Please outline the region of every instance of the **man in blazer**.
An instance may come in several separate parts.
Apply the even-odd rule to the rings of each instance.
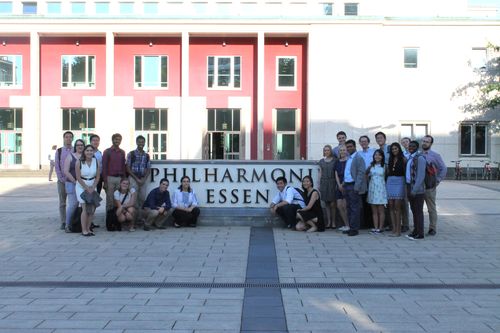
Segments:
[[[349,157],[346,163],[343,186],[344,190],[344,195],[347,203],[347,207],[350,230],[345,232],[349,236],[355,236],[359,233],[362,204],[362,200],[361,196],[366,192],[367,187],[365,162],[361,155],[357,153],[355,140],[348,140],[346,143],[346,147]]]

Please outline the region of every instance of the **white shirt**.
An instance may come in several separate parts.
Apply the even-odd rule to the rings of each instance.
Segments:
[[[278,192],[272,201],[273,204],[277,204],[283,201],[289,202],[287,203],[289,204],[298,204],[302,208],[306,207],[303,199],[301,195],[294,188],[290,186],[286,186],[281,192]]]
[[[125,193],[123,193],[118,190],[117,189],[114,193],[114,199],[120,202],[121,203],[125,195]],[[130,188],[129,193],[127,196],[127,197],[123,203],[123,204],[127,204],[130,200],[131,197],[134,192],[135,194],[135,190],[132,186],[132,188]]]
[[[366,169],[370,166],[372,161],[373,161],[373,155],[375,151],[375,149],[373,148],[367,148],[367,150],[365,151],[363,150],[357,151],[364,160]]]

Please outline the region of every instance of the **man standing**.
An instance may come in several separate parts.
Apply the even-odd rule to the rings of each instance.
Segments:
[[[389,149],[389,145],[386,144],[386,134],[382,132],[378,132],[375,134],[375,138],[377,143],[379,147],[379,149],[383,150],[385,157],[385,164],[388,165],[388,157],[390,153]]]
[[[354,236],[358,235],[360,226],[360,218],[362,206],[362,200],[361,198],[362,194],[366,193],[367,186],[365,174],[365,164],[363,159],[356,151],[356,144],[354,140],[348,140],[346,143],[346,147],[349,157],[347,160],[345,168],[344,179],[342,186],[344,190],[344,195],[347,203],[347,207],[350,230],[348,231],[343,231],[350,236]]]
[[[339,147],[345,145],[347,137],[346,133],[343,131],[339,131],[336,135],[336,137],[338,141],[338,145],[334,148],[333,149],[333,154],[338,160],[339,156]]]
[[[407,232],[409,229],[409,214],[410,210],[409,205],[408,198],[409,197],[405,196],[402,208],[402,225],[401,232]],[[402,145],[403,154],[406,159],[407,163],[409,159],[411,154],[410,153],[408,149],[409,149],[409,144],[411,141],[411,139],[407,137],[403,137],[400,141],[401,147]]]
[[[94,151],[94,155],[102,171],[102,153],[98,148],[100,144],[100,137],[96,134],[92,134],[89,139],[90,141],[90,145],[93,147]],[[96,189],[97,193],[101,193],[103,181],[102,178],[102,173],[101,171],[101,176],[97,185]]]
[[[73,148],[72,143],[74,135],[71,131],[66,131],[63,135],[63,147],[57,148],[55,155],[55,166],[56,174],[58,179],[57,186],[59,198],[59,213],[61,224],[61,229],[64,230],[65,228],[66,214],[66,202],[67,196],[66,192],[65,187],[66,178],[64,172],[64,164],[67,157],[71,152]]]
[[[411,234],[405,236],[411,240],[424,239],[424,227],[423,208],[425,188],[424,182],[425,176],[426,160],[422,155],[418,153],[418,149],[419,145],[417,141],[411,141],[409,145],[410,158],[407,163],[406,170],[406,176],[407,194],[413,217],[414,228]]]
[[[270,206],[271,213],[274,215],[278,215],[284,220],[286,227],[291,228],[295,228],[296,222],[296,218],[297,210],[305,207],[304,199],[300,193],[294,188],[290,186],[287,186],[287,179],[284,177],[278,177],[276,180],[276,184],[278,191],[275,197],[274,197]]]
[[[437,220],[436,197],[436,191],[437,187],[441,181],[445,178],[447,173],[447,169],[445,164],[441,156],[436,152],[431,149],[434,140],[432,136],[427,135],[422,138],[422,151],[427,163],[433,165],[437,169],[436,178],[436,186],[432,188],[425,190],[425,194],[424,198],[428,209],[430,223],[429,226],[428,235],[432,236],[436,234],[437,228]]]
[[[147,180],[150,174],[151,168],[150,158],[149,154],[144,151],[145,139],[141,134],[136,139],[137,148],[133,151],[129,152],[127,156],[126,167],[127,172],[129,175],[129,179],[131,187],[135,188],[137,195],[136,207],[142,207],[146,196]],[[136,218],[140,219],[139,212]],[[137,211],[140,212],[139,208]]]
[[[145,211],[146,217],[146,221],[144,227],[144,231],[150,231],[153,225],[159,229],[166,229],[165,224],[167,219],[170,214],[171,204],[170,195],[168,190],[169,182],[166,178],[160,179],[159,187],[152,190],[148,195],[143,207]]]
[[[368,136],[364,135],[359,138],[359,143],[362,149],[358,153],[363,159],[365,163],[365,170],[369,168],[373,160],[373,156],[375,149],[369,147],[370,140]],[[367,193],[362,194],[362,205],[361,228],[373,228],[373,221],[372,217],[371,208],[367,201]],[[386,155],[386,160],[388,157]]]
[[[122,140],[122,135],[117,133],[112,135],[112,146],[104,151],[102,161],[102,166],[103,186],[106,192],[106,210],[109,211],[114,207],[114,193],[119,187],[121,178],[125,176],[126,172],[125,165],[125,152],[119,147]]]

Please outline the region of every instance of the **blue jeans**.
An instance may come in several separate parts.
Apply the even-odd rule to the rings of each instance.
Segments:
[[[359,230],[360,226],[360,219],[361,215],[362,203],[361,195],[354,191],[354,184],[345,184],[344,187],[345,193],[344,191],[344,196],[346,200],[347,206],[347,210],[349,222],[350,229],[355,230]]]
[[[78,202],[76,195],[75,186],[75,184],[71,182],[66,182],[65,184],[65,188],[67,196],[66,218],[66,226],[70,226],[71,222],[71,219],[74,212],[77,208],[79,203]]]

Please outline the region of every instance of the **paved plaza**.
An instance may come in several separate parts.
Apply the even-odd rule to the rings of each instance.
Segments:
[[[0,332],[21,333],[103,332],[107,333],[156,332],[194,333],[255,332],[500,332],[500,182],[444,182],[438,189],[438,234],[419,241],[370,234],[363,230],[358,237],[348,237],[330,229],[323,233],[301,233],[279,228],[262,230],[239,226],[203,226],[196,228],[111,233],[99,228],[94,238],[59,231],[56,184],[41,178],[2,178],[0,182]],[[104,210],[101,206],[97,213],[97,222],[104,226]]]

